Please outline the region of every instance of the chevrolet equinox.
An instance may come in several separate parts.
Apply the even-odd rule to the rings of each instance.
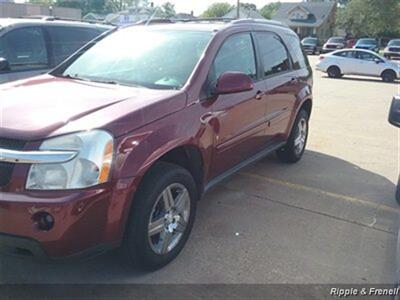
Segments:
[[[278,23],[266,21],[240,20],[227,22],[193,22],[121,28],[88,44],[48,74],[0,86],[1,125],[0,130],[0,248],[7,253],[22,256],[34,256],[54,259],[98,254],[121,245],[122,254],[137,267],[148,269],[160,268],[174,259],[184,247],[192,228],[196,212],[196,203],[207,190],[241,168],[273,152],[282,162],[295,163],[301,158],[305,150],[308,134],[308,123],[312,108],[312,73],[307,58],[303,53],[299,39],[293,31]]]

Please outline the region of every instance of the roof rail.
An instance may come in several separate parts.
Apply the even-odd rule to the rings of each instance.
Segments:
[[[278,21],[263,19],[255,19],[247,18],[245,19],[237,19],[232,21],[233,24],[245,24],[249,23],[260,24],[270,25],[279,26],[287,28],[289,27],[285,24]]]
[[[81,22],[81,20],[73,19],[69,18],[65,18],[53,16],[39,15],[33,15],[29,16],[22,16],[18,18],[25,19],[31,19],[47,21],[55,21],[59,20],[66,21],[70,21]]]
[[[187,19],[178,19],[174,21],[179,22],[190,23],[203,22],[222,22],[226,23],[230,22],[234,20],[233,18],[226,18],[220,17],[222,18],[205,18]]]

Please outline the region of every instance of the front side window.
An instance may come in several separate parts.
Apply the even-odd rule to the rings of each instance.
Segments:
[[[251,36],[248,32],[243,34],[237,34],[230,37],[225,41],[223,45],[220,49],[214,61],[212,74],[210,80],[214,81],[219,78],[220,75],[226,72],[235,71],[244,73],[255,79],[257,74],[256,69],[256,64],[254,48]]]
[[[66,66],[62,66],[59,71],[52,73],[56,76],[70,77],[83,80],[145,87],[155,89],[179,89],[183,87],[192,73],[211,38],[212,34],[208,31],[168,30],[132,27],[114,33],[99,42]]]
[[[40,69],[48,67],[48,58],[46,45],[43,33],[40,28],[33,27],[29,28],[14,29],[0,38],[0,57],[5,58],[10,64],[11,71],[20,71]]]
[[[287,51],[282,43],[276,35],[268,33],[257,33],[257,38],[259,45],[260,49],[261,60],[264,68],[263,73],[265,77],[284,72],[290,70],[290,62]]]
[[[362,52],[360,50],[357,54],[357,58],[360,59],[368,61],[373,61],[378,57],[374,55],[366,52]]]

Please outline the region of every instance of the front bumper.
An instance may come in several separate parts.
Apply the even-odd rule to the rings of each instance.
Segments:
[[[90,189],[65,192],[45,191],[17,193],[0,192],[0,249],[3,253],[54,259],[70,257],[82,254],[86,255],[92,252],[117,246],[122,239],[124,223],[124,211],[126,210],[127,200],[131,196],[130,190],[133,179],[124,179],[115,183],[115,191],[109,184]],[[35,218],[40,213],[50,214],[54,219],[54,224],[50,230],[41,230]]]

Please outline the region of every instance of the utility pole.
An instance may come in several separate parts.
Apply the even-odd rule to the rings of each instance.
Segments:
[[[240,0],[237,0],[237,19],[241,18],[240,17]]]

